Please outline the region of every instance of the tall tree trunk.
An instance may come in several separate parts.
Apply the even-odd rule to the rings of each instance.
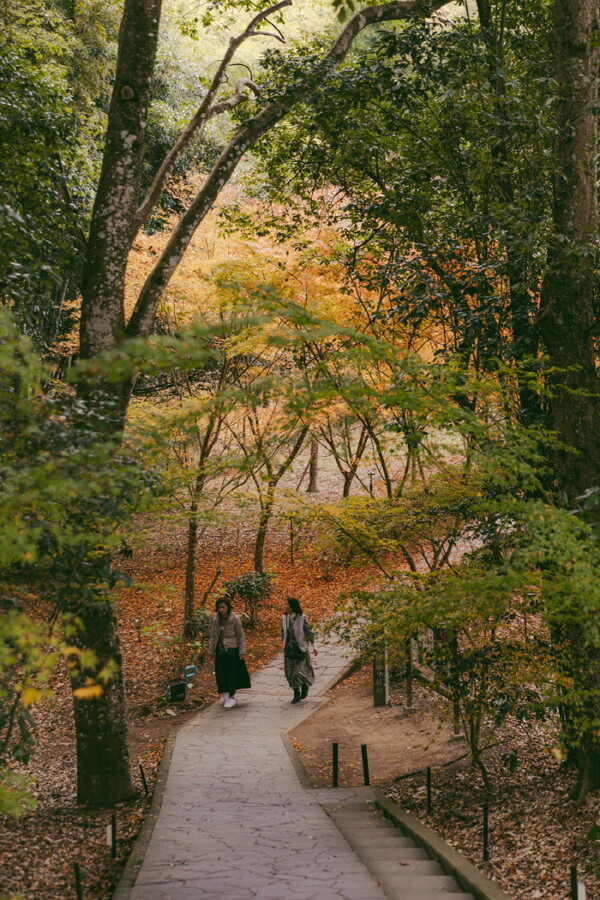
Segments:
[[[599,27],[598,0],[556,0],[554,27],[555,76],[557,81],[554,201],[554,234],[549,246],[547,272],[543,286],[539,324],[553,371],[550,376],[552,425],[562,442],[577,452],[559,451],[556,455],[556,477],[558,490],[570,500],[588,488],[598,485],[600,478],[600,408],[593,338],[595,247],[597,228],[597,85],[599,54]]]
[[[119,47],[115,79],[109,112],[101,174],[94,204],[82,275],[81,295],[80,356],[86,360],[116,346],[125,335],[124,293],[126,268],[134,234],[134,219],[139,199],[148,112],[158,39],[162,0],[126,0],[119,35]],[[131,386],[128,380],[110,384],[94,376],[82,380],[79,386],[79,395],[87,400],[88,410],[95,427],[113,436],[123,430]]]
[[[510,167],[511,149],[511,130],[506,108],[507,91],[504,67],[503,26],[495,24],[492,15],[490,0],[477,0],[478,14],[488,50],[488,75],[494,98],[494,111],[497,131],[490,150],[494,166],[494,178],[504,205],[510,212],[515,203],[515,191]],[[533,320],[533,310],[530,298],[530,278],[521,248],[515,248],[509,227],[505,247],[507,272],[510,291],[509,315],[512,334],[512,357],[518,364],[526,359],[526,365],[537,356],[539,340],[536,325]],[[539,420],[541,415],[540,397],[530,386],[527,373],[519,374],[519,394],[521,419],[526,425]],[[503,0],[502,16],[498,16],[503,23],[507,0]]]
[[[133,220],[138,202],[149,100],[158,38],[161,0],[125,0],[120,32],[116,75],[109,112],[103,164],[93,211],[82,282],[82,306],[80,336],[80,356],[86,359],[116,346],[124,334],[124,289],[126,265],[132,242]],[[112,604],[83,601],[76,613],[84,624],[80,639],[82,648],[93,650],[102,662],[114,661],[118,670],[99,698],[89,700],[74,698],[74,709],[77,746],[78,798],[82,803],[109,805],[131,797],[134,792],[130,778],[125,697],[117,623]],[[114,385],[92,377],[80,386],[80,394],[87,402],[88,417],[85,424],[115,438],[122,432],[130,391],[129,383]]]
[[[547,272],[543,285],[540,327],[553,370],[550,375],[552,424],[560,440],[575,452],[558,450],[555,455],[555,473],[557,493],[568,501],[600,482],[600,407],[593,337],[595,249],[597,230],[597,126],[598,70],[600,47],[600,20],[598,0],[555,0],[553,39],[557,87],[554,195],[554,234],[549,246]],[[579,777],[576,793],[581,797],[590,788],[600,787],[600,743],[596,726],[600,716],[600,664],[598,650],[587,638],[586,623],[574,623],[569,630],[574,670],[579,673],[580,687],[587,695],[586,719],[589,723],[587,732],[581,736],[578,752]]]
[[[82,650],[93,651],[96,658],[96,670],[107,664],[114,666],[114,674],[109,683],[104,685],[101,696],[91,699],[74,695],[74,707],[77,754],[77,799],[79,803],[94,805],[109,806],[118,801],[128,799],[135,795],[130,773],[127,733],[126,704],[118,628],[113,604],[107,599],[91,600],[77,610],[77,616],[81,622],[81,630],[74,641]],[[93,673],[84,669],[72,675],[72,689],[85,688],[87,679]]]

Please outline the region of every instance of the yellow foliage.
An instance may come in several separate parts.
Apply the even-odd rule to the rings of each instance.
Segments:
[[[341,268],[332,265],[322,266],[321,259],[339,236],[331,229],[314,229],[310,236],[312,249],[310,255],[296,250],[289,244],[277,244],[268,236],[257,236],[250,241],[244,235],[222,234],[218,224],[219,209],[217,205],[199,227],[170,283],[160,310],[160,315],[168,320],[173,327],[179,327],[199,316],[210,322],[215,320],[222,298],[215,286],[215,278],[239,283],[242,290],[250,293],[260,285],[269,285],[283,297],[335,321],[347,323],[355,308],[351,298],[341,291]],[[169,237],[166,231],[150,235],[139,234],[129,259],[126,298],[127,316],[131,313],[139,292]],[[230,186],[223,191],[218,205],[235,202],[238,191],[235,186]],[[252,212],[253,201],[245,200],[244,207],[245,212]],[[202,183],[198,175],[197,181],[196,188]]]
[[[28,687],[24,689],[21,695],[21,702],[22,706],[28,708],[40,699],[42,695],[41,691],[32,687]]]
[[[88,700],[99,698],[103,693],[103,687],[99,684],[91,682],[82,687],[73,690],[73,696],[79,699]]]

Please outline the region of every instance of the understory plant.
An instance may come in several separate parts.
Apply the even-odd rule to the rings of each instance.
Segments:
[[[224,583],[223,589],[227,598],[233,602],[238,596],[244,603],[249,627],[253,627],[257,624],[258,613],[265,601],[271,595],[272,587],[272,574],[254,571],[242,574]]]

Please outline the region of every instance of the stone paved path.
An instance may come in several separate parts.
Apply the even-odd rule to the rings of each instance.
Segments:
[[[113,900],[251,900],[381,900],[386,896],[319,804],[318,793],[302,786],[281,735],[307,716],[316,700],[338,678],[348,663],[339,646],[321,646],[316,662],[317,680],[306,702],[290,705],[291,693],[284,681],[282,658],[278,658],[253,676],[252,690],[239,693],[240,705],[228,712],[216,704],[178,732],[163,797],[162,807],[132,887],[132,863]]]

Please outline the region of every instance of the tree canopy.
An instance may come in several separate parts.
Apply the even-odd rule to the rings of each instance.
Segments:
[[[80,758],[79,799],[94,803],[130,796],[122,671],[113,597],[121,526],[155,495],[185,509],[187,547],[186,623],[194,618],[194,562],[203,528],[229,492],[256,506],[256,542],[252,578],[263,578],[266,540],[289,468],[308,447],[331,454],[345,481],[340,504],[322,504],[306,519],[334,554],[378,566],[382,582],[341,613],[350,634],[362,617],[360,640],[373,648],[383,632],[401,649],[429,628],[436,635],[430,661],[457,695],[476,762],[490,678],[494,701],[534,702],[515,688],[536,679],[536,703],[563,707],[564,744],[578,759],[582,790],[598,781],[597,711],[599,706],[595,531],[588,512],[598,486],[598,400],[595,310],[596,195],[597,5],[593,0],[479,1],[460,6],[437,0],[393,0],[356,9],[352,2],[209,2],[198,17],[162,0],[9,0],[0,13],[0,242],[0,301],[12,314],[2,321],[3,466],[0,512],[5,523],[0,560],[7,583],[39,586],[48,570],[78,664],[71,670]],[[200,324],[174,288],[174,278],[200,227],[220,208],[224,230],[268,257],[257,276],[243,250],[193,289],[201,294]],[[511,622],[537,614],[536,673],[527,668],[525,637]],[[134,254],[144,253],[143,278],[132,277]],[[300,521],[307,504],[285,497]],[[287,17],[296,6],[305,21]]]

